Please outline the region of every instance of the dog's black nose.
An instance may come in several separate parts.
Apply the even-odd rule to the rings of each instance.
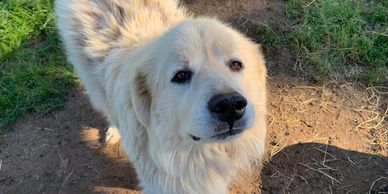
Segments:
[[[245,111],[245,108],[247,104],[247,100],[237,92],[232,92],[234,93],[224,94],[220,94],[213,97],[212,97],[208,103],[208,108],[213,116],[217,118],[217,119],[221,121],[228,122],[231,128],[232,128],[234,122],[242,117]]]

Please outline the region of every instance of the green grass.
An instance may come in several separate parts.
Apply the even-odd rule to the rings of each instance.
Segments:
[[[384,0],[362,0],[358,1],[348,0],[288,0],[285,7],[285,13],[289,21],[293,23],[291,29],[282,29],[272,26],[259,29],[258,33],[263,34],[264,46],[270,49],[276,48],[287,47],[297,59],[302,71],[309,75],[315,75],[322,78],[329,76],[340,78],[349,78],[361,80],[370,84],[382,84],[388,80],[388,1]]]
[[[76,84],[76,79],[69,65],[67,65],[63,50],[60,45],[58,36],[55,27],[55,19],[53,11],[53,0],[8,0],[0,2],[0,134],[4,131],[5,127],[30,112],[41,113],[46,113],[54,108],[62,106],[64,101],[64,95],[69,87]]]

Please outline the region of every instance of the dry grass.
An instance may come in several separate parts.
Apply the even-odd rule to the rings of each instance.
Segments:
[[[309,185],[309,176],[318,176],[327,177],[321,180],[328,180],[328,185],[325,186],[326,191],[335,193],[339,191],[345,193],[350,192],[354,192],[354,185],[349,184],[343,175],[347,173],[342,171],[344,166],[357,167],[361,161],[355,159],[350,156],[337,158],[333,153],[328,152],[328,147],[333,145],[346,150],[352,150],[365,153],[388,155],[387,149],[388,141],[388,128],[386,120],[388,115],[388,88],[380,86],[378,87],[365,87],[352,83],[338,83],[334,81],[320,86],[313,86],[299,85],[288,88],[283,88],[281,95],[276,94],[275,98],[277,103],[271,103],[268,124],[269,128],[274,128],[268,137],[270,142],[268,150],[268,161],[280,154],[287,158],[294,158],[286,150],[296,144],[317,143],[323,147],[313,147],[323,158],[314,158],[309,155],[305,155],[306,159],[298,162],[299,167],[295,167],[291,170],[281,166],[276,167],[269,163],[267,164],[274,172],[271,177],[283,178],[285,181],[282,189],[283,193],[287,193],[294,187],[292,186],[301,180]],[[311,173],[301,172],[301,166]],[[375,182],[383,181],[381,178]],[[310,175],[312,173],[319,173],[315,175]],[[354,142],[347,141],[352,139]],[[294,173],[299,172],[303,174]]]
[[[357,121],[356,131],[363,134],[367,137],[367,141],[373,151],[376,151],[382,154],[388,154],[388,126],[386,120],[388,117],[388,102],[386,101],[388,94],[388,88],[380,86],[378,87],[369,87],[365,89],[366,93],[368,94],[366,100],[365,98],[366,104],[354,110],[356,112],[361,116]]]
[[[388,178],[386,177],[381,177],[377,178],[376,180],[374,180],[369,189],[369,194],[375,193],[373,191],[373,189],[375,184],[379,181],[383,180],[387,180],[388,182]],[[386,184],[385,186],[387,186]]]
[[[69,178],[70,178],[73,173],[73,169],[66,177],[63,182],[58,193],[61,194],[63,188],[67,182]]]
[[[332,118],[340,119],[341,114],[349,114],[353,111],[357,115],[347,116],[351,120],[342,122],[349,122],[349,124],[358,133],[365,136],[365,142],[372,150],[382,154],[388,154],[388,126],[386,120],[388,117],[388,88],[381,86],[363,88],[351,83],[340,84],[333,81],[321,86],[296,86],[291,88],[280,97],[280,103],[273,105],[277,112],[269,112],[269,127],[276,126],[284,126],[289,129],[304,128],[310,128],[311,138],[305,138],[298,140],[292,140],[284,135],[280,135],[272,145],[270,153],[271,157],[279,152],[291,143],[314,142],[324,140],[331,136],[324,135],[322,130],[326,128],[327,124],[314,119],[311,115],[313,109],[319,109],[320,113],[317,114]],[[357,101],[363,103],[355,103],[354,109],[346,104],[352,101]]]

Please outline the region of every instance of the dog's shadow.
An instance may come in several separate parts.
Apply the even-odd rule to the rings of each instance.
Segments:
[[[77,193],[84,188],[86,193],[137,193],[141,190],[134,167],[132,165],[128,160],[120,144],[111,145],[104,143],[105,133],[108,127],[108,124],[103,116],[93,110],[86,96],[81,91],[77,91],[73,94],[74,100],[79,101],[76,114],[82,114],[81,118],[75,120],[78,124],[74,132],[79,134],[72,136],[83,142],[85,146],[79,149],[85,149],[84,157],[79,158],[78,165],[82,164],[88,166],[89,170],[85,169],[86,171],[77,173],[76,177],[82,176],[82,173],[89,171],[91,181],[82,181],[83,186],[76,186],[81,188],[78,188],[73,191]],[[69,101],[70,104],[74,104],[70,98]]]
[[[287,147],[272,157],[269,161],[265,163],[261,172],[262,193],[351,193],[388,193],[388,157],[363,153],[355,151],[347,150],[325,144],[313,143],[303,143]]]
[[[104,118],[92,109],[86,96],[78,88],[69,92],[63,109],[53,111],[47,114],[38,116],[33,115],[9,127],[9,131],[0,140],[0,193],[126,193],[139,193],[138,181],[135,170],[128,161],[125,155],[118,145],[108,146],[99,140],[101,131],[106,130],[107,124]]]

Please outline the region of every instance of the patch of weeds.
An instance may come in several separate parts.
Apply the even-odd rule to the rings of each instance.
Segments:
[[[30,39],[40,34],[47,27],[53,23],[55,17],[52,12],[53,2],[52,0],[5,0],[0,2],[0,35],[1,39],[0,44],[0,58],[3,58],[11,53],[15,49],[22,45],[25,41]]]
[[[14,51],[12,56],[3,61],[6,66],[1,68],[0,73],[0,129],[2,129],[7,125],[29,112],[44,113],[54,108],[62,106],[64,101],[64,96],[68,87],[76,84],[76,78],[72,72],[72,69],[66,64],[66,60],[60,47],[56,42],[49,40],[53,35],[43,38],[39,44],[29,48],[20,48]]]
[[[263,27],[258,28],[254,29],[256,30],[257,41],[261,43],[263,45],[264,49],[268,51],[268,50],[280,48],[281,46],[285,44],[286,40],[286,38],[284,32],[278,27],[265,26]]]
[[[52,7],[53,0],[9,0],[0,2],[0,100],[0,135],[7,125],[15,121],[29,112],[44,113],[56,107],[62,106],[64,101],[64,95],[69,87],[77,84],[77,80],[70,66],[66,64],[66,59],[63,51],[59,43],[59,39],[54,26],[55,19]]]
[[[388,80],[388,1],[369,1],[363,0],[359,1],[345,0],[317,0],[313,1],[297,0],[289,0],[286,5],[286,15],[290,19],[298,23],[292,27],[291,32],[286,35],[289,43],[294,54],[298,54],[298,59],[301,66],[308,74],[315,74],[322,77],[326,76],[339,75],[349,78],[353,78],[365,80],[371,84],[382,84]],[[364,69],[361,71],[354,70],[359,68]]]

